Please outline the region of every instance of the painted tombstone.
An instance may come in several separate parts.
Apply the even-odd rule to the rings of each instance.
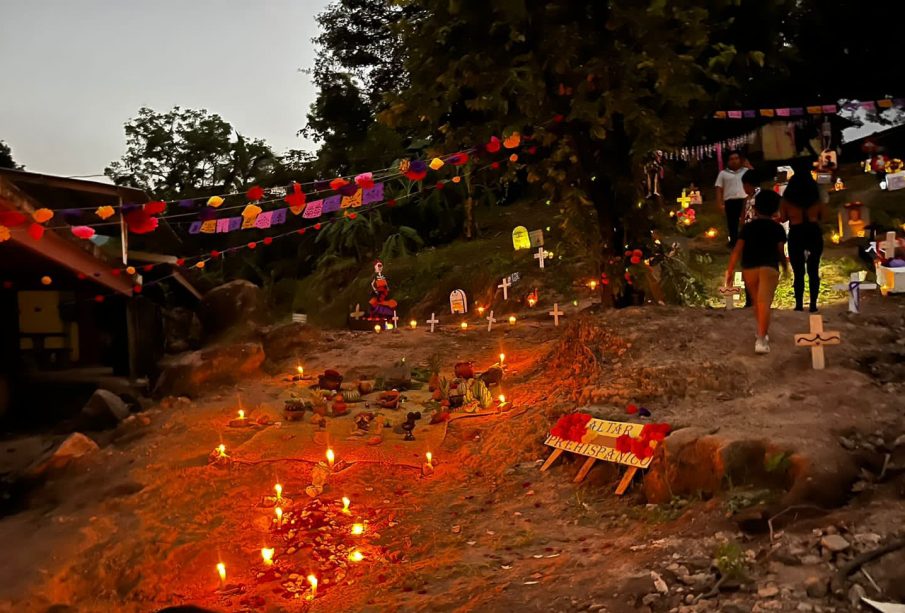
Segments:
[[[517,226],[512,233],[513,246],[515,250],[529,249],[531,248],[531,244],[527,228],[523,226]]]
[[[531,249],[544,246],[544,235],[542,229],[531,231],[528,235]]]
[[[464,291],[460,289],[458,289],[451,292],[450,297],[450,306],[452,314],[464,314],[468,312],[467,297]]]
[[[866,233],[866,227],[870,222],[870,209],[861,202],[849,202],[844,205],[843,209],[838,214],[838,218],[839,234],[843,242],[851,239],[864,237]]]

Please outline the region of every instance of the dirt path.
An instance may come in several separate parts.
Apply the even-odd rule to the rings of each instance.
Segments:
[[[867,484],[849,505],[817,520],[798,519],[772,544],[767,535],[740,533],[737,514],[754,506],[742,484],[721,484],[719,491],[682,494],[659,505],[646,505],[640,482],[622,500],[611,494],[620,475],[613,466],[598,465],[580,487],[570,482],[579,464],[570,458],[543,474],[536,469],[548,452],[541,444],[554,416],[589,403],[598,414],[624,420],[627,402],[642,403],[654,413],[653,420],[714,432],[725,441],[764,441],[765,448],[797,454],[819,464],[866,451],[856,443],[879,434],[892,439],[905,431],[902,397],[904,302],[868,297],[858,319],[833,306],[824,314],[827,328],[841,331],[844,345],[827,348],[828,370],[811,372],[806,350],[792,348],[791,335],[807,329],[807,315],[779,311],[772,331],[774,353],[755,357],[750,313],[663,308],[630,309],[591,317],[610,340],[592,348],[601,370],[572,372],[554,363],[565,354],[559,336],[569,329],[527,321],[490,335],[479,329],[467,333],[329,334],[303,358],[308,372],[389,365],[403,354],[409,363],[421,364],[438,351],[447,371],[459,360],[474,360],[479,368],[491,364],[503,350],[510,366],[504,385],[511,402],[527,412],[451,422],[430,479],[411,468],[359,463],[331,477],[316,509],[304,493],[313,465],[301,462],[234,463],[228,470],[208,466],[208,454],[220,441],[233,450],[252,432],[227,428],[237,393],[260,413],[273,410],[286,385],[284,374],[265,375],[208,394],[193,402],[168,402],[146,413],[149,422],[31,493],[25,511],[0,519],[0,540],[8,554],[0,557],[0,611],[106,611],[145,612],[184,602],[219,611],[540,611],[849,610],[848,596],[809,596],[802,585],[809,576],[824,577],[844,553],[825,555],[813,528],[844,533],[854,549],[896,532],[905,520],[901,473]],[[273,509],[261,503],[279,481],[300,521],[302,508],[319,523],[290,537],[272,532]],[[720,555],[745,571],[741,588],[712,599],[696,599],[717,581],[710,564]],[[260,548],[275,547],[279,579],[262,567]],[[320,577],[319,597],[309,604],[305,577],[314,571]],[[896,575],[884,567],[875,571],[888,598]],[[226,563],[228,588],[220,594],[215,564]],[[355,520],[367,523],[365,535],[352,537],[349,529]],[[341,496],[352,499],[352,516],[341,514]],[[314,559],[330,549],[343,564]],[[364,552],[361,563],[345,562],[352,549]],[[842,434],[855,442],[850,450],[839,446]],[[659,592],[651,571],[665,582],[666,592]],[[300,444],[288,436],[286,448]]]

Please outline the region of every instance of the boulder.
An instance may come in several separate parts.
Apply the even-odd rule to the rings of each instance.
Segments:
[[[178,307],[163,312],[164,321],[165,349],[168,354],[180,353],[199,348],[202,335],[201,322],[196,313],[184,307]]]
[[[264,301],[262,293],[259,287],[246,280],[235,280],[217,287],[206,293],[202,299],[199,309],[199,315],[205,339],[216,338],[228,330],[240,331],[251,329],[254,325],[262,322],[265,315]]]
[[[99,446],[90,438],[77,432],[72,434],[63,441],[57,449],[36,464],[29,472],[34,476],[40,476],[52,470],[58,470],[65,467],[75,460],[93,454],[99,450]]]
[[[85,428],[94,429],[103,429],[115,426],[130,415],[130,411],[124,401],[114,393],[104,389],[97,389],[81,410],[81,419]]]
[[[271,327],[264,332],[262,341],[266,358],[272,362],[277,362],[292,357],[297,357],[310,349],[312,345],[319,340],[320,334],[318,330],[306,324],[293,322],[287,324]]]
[[[155,397],[172,396],[180,396],[195,397],[199,395],[203,386],[207,384],[220,384],[232,382],[244,376],[257,372],[265,358],[263,347],[259,342],[220,345],[182,355],[163,363],[163,371],[154,390]]]

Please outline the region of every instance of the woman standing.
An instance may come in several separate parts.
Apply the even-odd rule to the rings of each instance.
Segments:
[[[826,205],[821,202],[818,185],[809,173],[800,172],[792,176],[784,192],[780,210],[781,220],[789,222],[788,246],[789,258],[794,275],[793,285],[796,304],[795,311],[802,311],[806,273],[808,277],[809,285],[810,312],[816,312],[820,285],[819,269],[820,261],[824,246],[821,226],[826,214]]]

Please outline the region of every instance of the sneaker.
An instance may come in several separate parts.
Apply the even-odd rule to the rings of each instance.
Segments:
[[[770,349],[767,337],[763,338],[757,338],[755,345],[755,353],[760,354],[766,354],[770,353]]]

